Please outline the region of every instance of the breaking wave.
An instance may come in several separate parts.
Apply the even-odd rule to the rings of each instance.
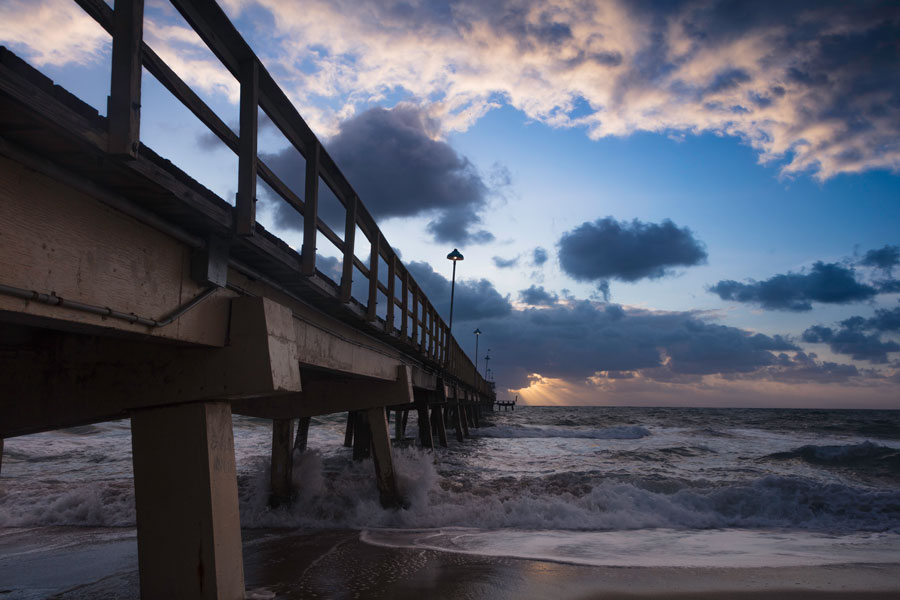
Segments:
[[[839,468],[850,469],[863,474],[900,477],[900,449],[875,444],[869,440],[858,444],[846,445],[805,445],[790,451],[770,454],[763,459],[778,460],[785,460],[796,459],[814,465],[830,468]]]

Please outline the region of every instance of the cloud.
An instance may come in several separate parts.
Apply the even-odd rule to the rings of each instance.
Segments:
[[[780,274],[763,281],[749,280],[748,284],[730,280],[723,280],[708,289],[724,300],[756,304],[767,309],[795,311],[808,311],[812,309],[812,302],[831,304],[843,304],[867,300],[878,294],[879,290],[870,285],[857,281],[855,270],[835,263],[824,263],[820,261],[815,263],[808,273],[796,273]]]
[[[518,256],[508,259],[503,258],[499,256],[495,256],[491,259],[496,267],[501,269],[512,268],[518,265],[519,260]]]
[[[0,42],[17,52],[21,52],[24,58],[38,67],[47,66],[85,65],[97,62],[111,51],[111,38],[97,23],[74,3],[68,0],[6,0],[0,4]]]
[[[427,215],[433,217],[427,227],[435,240],[461,246],[492,241],[493,234],[477,227],[481,224],[480,213],[486,208],[490,191],[473,165],[445,142],[435,139],[437,125],[421,108],[410,105],[400,105],[390,110],[373,108],[342,123],[338,134],[328,141],[326,147],[370,212],[377,219]],[[275,154],[263,154],[262,158],[276,173],[283,174],[292,189],[303,190],[303,169],[296,168],[300,159],[292,147]],[[343,210],[334,202],[331,209],[321,205],[324,220],[343,224]],[[288,227],[291,222],[286,220],[287,213],[279,210],[280,224]]]
[[[803,341],[810,343],[827,343],[833,353],[848,355],[857,360],[865,360],[875,363],[884,364],[888,362],[888,353],[900,352],[900,344],[894,341],[883,339],[882,334],[900,332],[900,308],[893,309],[877,309],[874,316],[869,318],[854,316],[841,321],[837,329],[820,325],[813,326],[805,330],[802,336]]]
[[[454,303],[454,320],[458,322],[498,318],[508,314],[512,309],[508,296],[502,296],[488,279],[471,280],[461,279],[456,281]],[[449,319],[451,283],[446,277],[434,271],[428,263],[414,261],[407,264],[407,269],[444,319]]]
[[[724,0],[688,0],[676,3],[613,1],[600,3],[567,1],[543,2],[459,0],[439,3],[361,2],[354,0],[311,0],[300,5],[274,0],[246,1],[231,7],[234,15],[247,10],[267,45],[258,51],[277,68],[282,82],[299,106],[331,104],[331,115],[319,114],[315,125],[326,128],[362,107],[383,101],[388,94],[433,104],[445,130],[465,130],[489,110],[507,103],[533,119],[555,127],[582,127],[592,139],[643,131],[694,134],[709,132],[738,137],[757,151],[762,162],[777,162],[782,174],[811,173],[822,180],[841,173],[900,168],[900,86],[896,68],[900,52],[894,42],[900,35],[900,8],[891,0],[863,0],[850,4],[808,0],[769,5],[765,9]],[[260,9],[271,13],[271,18],[259,18]]]
[[[763,378],[775,381],[789,383],[842,383],[863,375],[856,366],[826,361],[818,361],[815,353],[796,352],[793,356],[782,353],[778,354],[774,363],[753,374],[753,378]],[[744,377],[739,375],[734,378]]]
[[[548,259],[548,254],[546,249],[542,247],[536,247],[532,252],[532,257],[531,262],[532,266],[539,267],[546,263]]]
[[[691,231],[686,228],[678,228],[671,220],[664,220],[661,224],[643,223],[636,219],[631,222],[618,222],[610,216],[593,222],[586,222],[571,231],[564,233],[558,243],[560,264],[564,272],[579,281],[602,281],[617,279],[630,282],[645,278],[655,279],[671,274],[671,267],[697,265],[705,262],[707,255],[702,243],[695,239]]]
[[[533,285],[519,292],[519,297],[522,302],[534,306],[551,306],[557,303],[559,298],[557,294],[546,291],[543,286],[537,286]]]
[[[800,349],[785,338],[754,333],[710,322],[700,315],[683,312],[656,312],[582,300],[508,312],[506,316],[479,323],[484,333],[482,342],[491,346],[495,360],[491,366],[507,386],[515,388],[526,384],[529,373],[539,373],[544,376],[572,381],[588,379],[601,372],[638,372],[642,378],[662,381],[698,383],[706,375],[726,373],[752,373],[777,362],[776,352],[792,352]]]
[[[884,270],[889,276],[894,266],[900,265],[900,246],[885,245],[882,249],[868,250],[863,258],[858,264],[878,268]]]

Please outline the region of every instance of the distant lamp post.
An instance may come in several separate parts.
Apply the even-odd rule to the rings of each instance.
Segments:
[[[480,329],[476,328],[477,329],[473,332],[476,337],[475,356],[475,357],[474,363],[476,372],[477,374],[478,351],[478,347],[479,337],[482,333]]]
[[[488,368],[489,362],[491,359],[490,353],[490,349],[489,348],[485,357],[485,379],[487,379],[488,375]]]
[[[448,260],[452,261],[453,265],[451,289],[451,300],[449,324],[449,330],[452,335],[453,312],[455,289],[455,281],[456,263],[459,261],[464,260],[464,256],[455,247],[452,252],[447,255]]]

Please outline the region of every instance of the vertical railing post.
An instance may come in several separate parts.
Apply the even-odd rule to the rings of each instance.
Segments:
[[[113,17],[113,41],[110,95],[107,108],[109,129],[108,138],[108,151],[113,154],[133,157],[137,155],[140,136],[140,114],[142,63],[142,30],[144,6],[143,0],[118,0],[115,5]]]
[[[352,296],[352,279],[354,266],[356,221],[358,197],[354,195],[347,199],[346,208],[344,238],[344,250],[340,288],[340,300],[344,303],[348,303]]]
[[[428,304],[427,309],[429,317],[428,332],[429,330],[428,353],[429,357],[434,358],[435,346],[435,312],[430,304]]]
[[[315,273],[318,212],[318,196],[319,160],[320,144],[316,141],[306,154],[306,170],[304,208],[304,235],[302,249],[302,262],[301,271],[303,275],[310,276]]]
[[[366,319],[373,322],[376,318],[377,297],[378,287],[378,273],[380,257],[380,232],[373,228],[370,241],[371,248],[369,264],[369,284]]]
[[[413,291],[412,327],[411,334],[413,342],[415,348],[421,348],[419,330],[419,316],[420,311],[418,297],[419,299],[419,291],[416,287]]]
[[[388,301],[386,313],[385,331],[392,334],[394,330],[394,320],[396,300],[395,296],[396,260],[396,255],[390,252],[390,257],[388,261],[388,282],[387,289]]]
[[[238,190],[236,201],[236,219],[235,228],[238,235],[246,236],[253,235],[255,228],[256,184],[257,176],[257,142],[259,91],[259,67],[257,61],[252,58],[241,65],[240,98],[239,118],[240,122]]]
[[[405,269],[403,270],[401,291],[402,295],[401,308],[402,313],[401,324],[401,336],[404,341],[408,340],[409,301],[408,303],[409,290],[409,273]]]

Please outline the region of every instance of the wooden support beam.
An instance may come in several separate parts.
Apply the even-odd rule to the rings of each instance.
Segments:
[[[239,117],[240,121],[238,187],[236,202],[236,217],[235,230],[238,235],[248,236],[254,234],[256,217],[257,153],[259,89],[259,66],[255,57],[241,64],[240,97]]]
[[[347,411],[347,422],[345,432],[344,443],[342,444],[346,447],[352,447],[353,445],[354,430],[355,420],[355,411]]]
[[[290,503],[292,494],[292,452],[293,424],[292,419],[275,419],[273,422],[270,477],[270,493],[269,504],[274,507]]]
[[[371,433],[368,421],[368,412],[363,410],[353,412],[355,421],[354,426],[353,453],[353,460],[359,461],[369,457],[371,448]]]
[[[427,403],[421,402],[417,404],[417,410],[419,433],[420,444],[424,447],[434,451],[434,442],[432,432],[432,425],[429,415]]]
[[[300,417],[298,421],[296,435],[294,443],[294,450],[302,453],[306,451],[308,443],[308,435],[311,418],[309,417]]]
[[[376,481],[382,506],[386,508],[393,508],[403,506],[403,501],[399,491],[393,466],[391,451],[391,445],[385,409],[379,407],[366,410],[371,437],[371,445]]]
[[[405,435],[406,429],[407,427],[409,414],[410,410],[407,408],[402,410],[402,416],[401,423],[400,434],[401,440]],[[0,448],[0,451],[2,451],[2,448]]]
[[[131,416],[135,499],[137,523],[141,598],[206,599],[243,598],[245,594],[235,458],[230,407],[224,401],[181,405],[137,411]]]
[[[376,318],[378,283],[378,275],[380,255],[380,233],[376,230],[370,238],[371,248],[369,266],[369,284],[367,306],[366,319],[373,322]]]
[[[346,207],[342,272],[340,284],[340,301],[344,303],[350,302],[352,295],[352,283],[355,253],[355,240],[358,198],[354,195],[348,201]]]
[[[419,304],[419,293],[418,288],[414,288],[413,291],[412,325],[411,332],[411,337],[415,348],[421,348],[421,342],[419,332],[420,313]]]
[[[438,434],[438,438],[439,442],[442,447],[448,447],[448,440],[446,432],[446,425],[444,415],[444,405],[437,405],[432,408],[432,423],[434,432]]]
[[[318,229],[318,193],[320,144],[315,143],[305,157],[306,163],[304,209],[303,215],[304,221],[304,234],[302,248],[302,258],[301,271],[303,275],[310,276],[315,274],[316,254],[316,241]]]
[[[396,299],[395,296],[396,262],[396,257],[389,248],[388,270],[387,301],[385,324],[385,331],[390,334],[394,332],[394,320]]]
[[[409,274],[407,270],[403,268],[402,281],[402,296],[401,309],[402,313],[401,324],[401,336],[404,341],[408,340],[409,336],[409,328],[408,326],[410,317],[409,312]]]
[[[131,157],[136,157],[139,145],[142,61],[142,32],[144,5],[143,0],[119,0],[115,5],[113,16],[113,40],[110,96],[107,109],[109,126],[108,151],[113,154]]]
[[[0,474],[2,474],[2,460],[3,456],[4,440],[1,436],[0,439]]]
[[[221,348],[185,347],[115,338],[49,333],[45,345],[34,346],[32,354],[21,357],[0,357],[0,398],[17,398],[15,403],[0,403],[0,436],[8,437],[124,417],[128,411],[139,408],[219,399],[238,400],[242,398],[268,397],[301,392],[298,347],[291,310],[265,298],[240,297],[230,300],[229,345]]]

